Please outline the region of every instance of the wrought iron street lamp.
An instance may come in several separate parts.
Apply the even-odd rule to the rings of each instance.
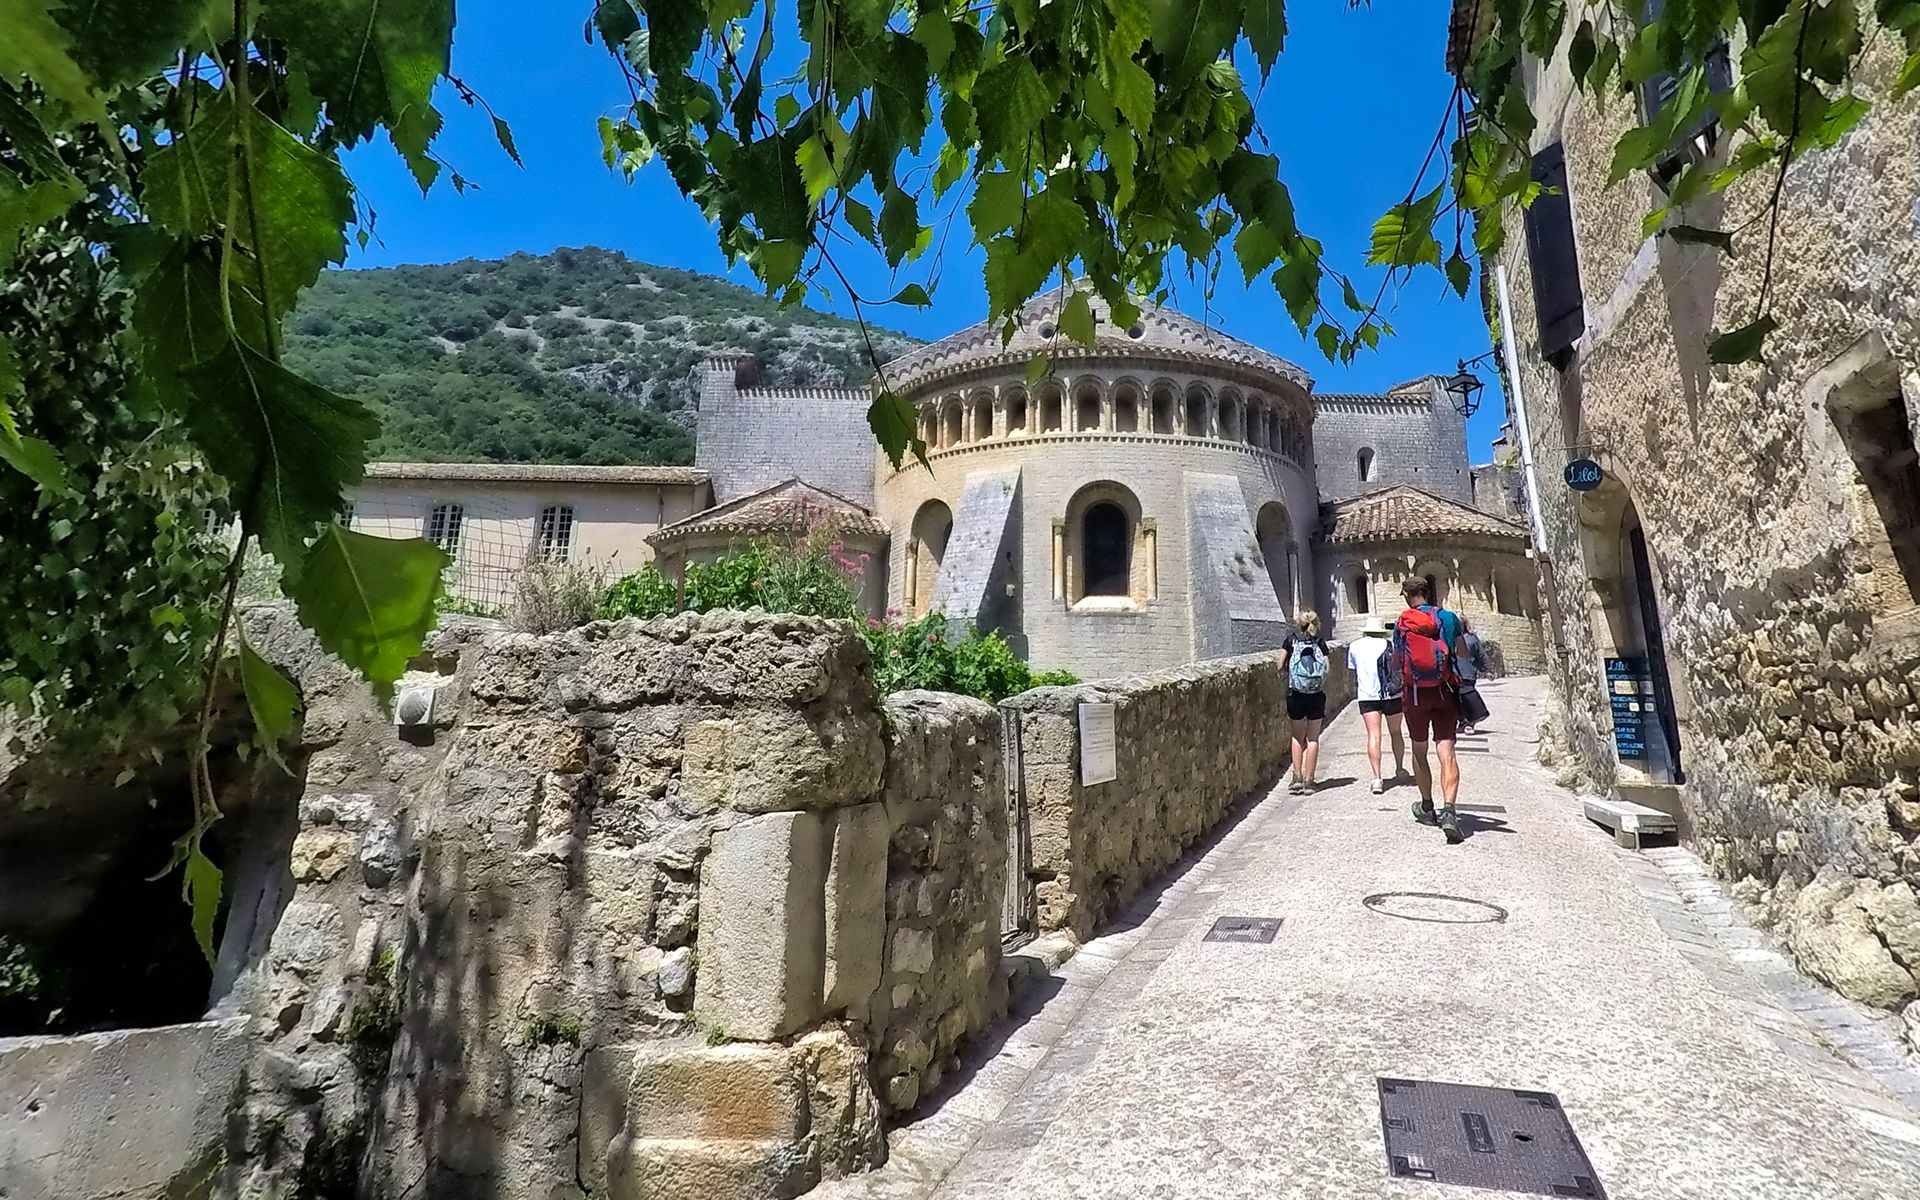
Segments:
[[[1445,382],[1445,389],[1452,398],[1453,407],[1464,417],[1471,417],[1478,409],[1485,384],[1470,371],[1466,360],[1460,360],[1456,374]]]

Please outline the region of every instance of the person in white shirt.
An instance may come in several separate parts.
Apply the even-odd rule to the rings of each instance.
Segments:
[[[1351,643],[1348,654],[1348,664],[1355,674],[1357,702],[1367,731],[1367,753],[1373,776],[1371,790],[1375,795],[1383,792],[1381,752],[1381,734],[1383,721],[1390,733],[1396,781],[1405,775],[1402,703],[1399,682],[1392,668],[1390,629],[1382,616],[1367,616],[1362,635]]]

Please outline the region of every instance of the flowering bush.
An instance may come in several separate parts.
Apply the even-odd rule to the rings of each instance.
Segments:
[[[962,693],[995,703],[1037,685],[1078,683],[1074,676],[1057,670],[1034,674],[997,633],[980,633],[971,629],[959,640],[949,642],[947,618],[936,611],[909,622],[868,620],[863,632],[873,658],[876,680],[883,694],[912,688]]]

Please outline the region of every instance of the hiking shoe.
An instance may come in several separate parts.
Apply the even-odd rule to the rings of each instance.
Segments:
[[[1371,793],[1377,795],[1382,794],[1384,790],[1384,781],[1377,777],[1372,780],[1371,787]]]
[[[1451,845],[1460,843],[1464,836],[1460,828],[1455,810],[1450,806],[1440,812],[1438,819],[1438,825],[1443,832],[1447,843]]]
[[[1413,803],[1412,812],[1416,821],[1422,824],[1432,825],[1437,823],[1437,815],[1431,800],[1424,799]]]
[[[1306,790],[1305,786],[1301,781],[1294,779],[1289,782],[1288,789],[1288,794],[1297,796],[1305,794]]]

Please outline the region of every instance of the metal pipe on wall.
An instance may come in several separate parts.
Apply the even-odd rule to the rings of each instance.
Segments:
[[[1505,264],[1495,264],[1495,279],[1501,329],[1500,343],[1506,370],[1506,385],[1519,436],[1523,476],[1535,552],[1544,555],[1547,550],[1525,402],[1520,383],[1520,372],[1512,334],[1514,328],[1511,315]]]

